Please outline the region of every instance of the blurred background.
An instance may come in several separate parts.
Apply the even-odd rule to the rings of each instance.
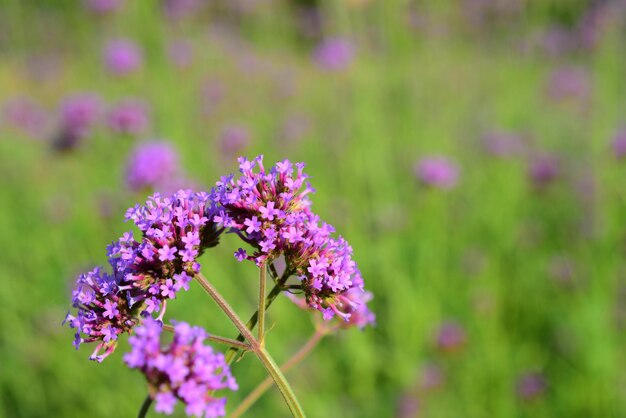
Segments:
[[[70,306],[70,293],[77,274],[106,262],[105,246],[131,227],[123,222],[124,211],[153,192],[188,187],[206,191],[223,175],[237,170],[236,156],[264,154],[267,165],[283,159],[305,162],[315,188],[314,209],[350,242],[373,300],[378,325],[329,337],[288,376],[310,417],[626,417],[626,160],[626,2],[615,0],[153,0],[0,0],[0,417],[134,417],[147,392],[143,377],[122,363],[126,342],[102,365],[88,361],[90,346],[74,351],[72,330],[60,324]],[[246,318],[253,310],[258,272],[251,263],[237,264],[232,255],[239,242],[226,236],[222,245],[202,256],[203,271]],[[314,330],[309,316],[283,297],[269,310],[269,349],[281,363],[300,347]],[[199,288],[195,286],[168,307],[168,315],[227,336],[237,334]],[[227,400],[230,411],[265,375],[253,355],[233,365],[241,389]],[[276,389],[260,399],[248,416],[286,417],[289,413]]]

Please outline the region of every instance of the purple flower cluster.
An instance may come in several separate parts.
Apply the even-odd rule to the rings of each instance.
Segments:
[[[68,322],[70,327],[76,329],[74,346],[78,349],[81,343],[99,342],[89,359],[100,362],[114,350],[117,344],[118,335],[124,332],[129,332],[137,322],[136,312],[132,312],[128,302],[118,290],[119,277],[106,273],[99,267],[85,274],[80,275],[72,295],[73,308],[77,308],[77,316],[68,313],[64,322]],[[104,354],[98,354],[104,349]]]
[[[133,351],[125,354],[124,359],[128,367],[140,369],[147,379],[156,402],[155,412],[172,414],[178,399],[187,405],[185,411],[187,415],[207,418],[224,416],[226,398],[214,398],[208,394],[213,391],[223,389],[237,390],[238,386],[226,362],[223,354],[214,352],[211,347],[203,344],[207,336],[204,330],[198,327],[192,327],[185,322],[176,323],[173,340],[168,347],[162,348],[160,344],[161,326],[158,321],[149,318],[136,328],[135,335],[128,339]]]
[[[101,341],[91,358],[101,361],[115,349],[118,334],[131,331],[139,315],[147,316],[160,311],[162,317],[167,299],[174,299],[180,290],[189,288],[189,282],[201,269],[196,259],[205,249],[217,245],[220,232],[211,220],[216,212],[214,205],[208,200],[208,194],[181,190],[168,198],[155,193],[144,205],[137,205],[126,212],[126,219],[133,221],[142,233],[141,241],[134,240],[132,232],[128,232],[107,248],[107,254],[113,273],[107,274],[100,268],[79,277],[74,292],[73,303],[78,312],[76,317],[68,314],[67,320],[72,328],[77,328],[76,346],[83,342]],[[105,349],[104,355],[98,355],[101,349]],[[81,332],[85,334],[85,338],[80,337]]]
[[[330,71],[338,71],[343,70],[350,66],[354,58],[355,50],[351,42],[346,39],[340,38],[330,38],[319,44],[314,52],[314,60],[320,68]]]
[[[437,157],[426,157],[419,161],[414,168],[415,174],[422,183],[431,187],[443,189],[450,189],[457,185],[459,174],[459,168],[455,163],[447,158],[435,156]]]
[[[126,39],[115,39],[108,42],[104,49],[104,62],[107,69],[114,75],[125,76],[139,69],[143,64],[143,55],[138,45],[131,41]]]
[[[84,2],[86,7],[92,12],[103,15],[115,12],[123,6],[123,0],[85,0]]]
[[[244,158],[239,159],[241,176],[237,178],[233,176],[223,177],[211,193],[211,197],[220,207],[214,221],[219,225],[229,229],[255,248],[255,252],[250,256],[241,248],[234,255],[241,261],[245,259],[253,260],[259,265],[270,262],[283,255],[289,272],[299,278],[309,306],[322,312],[326,320],[337,315],[348,321],[356,305],[347,294],[353,288],[363,293],[363,279],[352,257],[352,249],[342,237],[336,238],[330,236],[335,231],[331,225],[321,222],[318,216],[310,211],[311,202],[307,195],[314,191],[306,180],[308,176],[303,173],[304,163],[292,164],[288,161],[278,162],[269,172],[264,169],[262,155],[251,161]]]
[[[90,130],[100,117],[102,109],[102,100],[96,95],[87,93],[70,96],[65,99],[61,106],[60,113],[61,123],[64,128],[70,130],[80,136],[86,136]]]
[[[137,135],[141,134],[147,131],[150,125],[149,111],[147,104],[141,101],[132,99],[127,99],[121,101],[109,110],[107,116],[107,124],[114,132],[122,134]]]
[[[179,167],[178,160],[178,155],[174,148],[166,142],[153,141],[137,145],[128,160],[126,170],[126,183],[131,190],[138,191],[144,189],[157,189],[178,176]]]
[[[122,284],[119,289],[125,292],[131,307],[140,301],[145,304],[145,310],[149,313],[159,311],[161,302],[175,298],[178,291],[182,289],[187,290],[190,281],[200,270],[200,266],[196,259],[204,249],[217,245],[220,232],[211,220],[215,213],[215,207],[208,199],[208,194],[181,190],[169,197],[164,197],[157,193],[148,199],[145,205],[138,205],[128,210],[125,216],[127,220],[132,220],[142,233],[142,241],[136,241],[131,233],[126,233],[108,248],[108,255],[115,272],[122,277]]]

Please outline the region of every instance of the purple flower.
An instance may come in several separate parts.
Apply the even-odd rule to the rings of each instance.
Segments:
[[[157,298],[175,298],[174,293],[183,288],[188,290],[188,282],[199,270],[200,266],[196,261],[197,256],[206,249],[217,245],[220,232],[211,220],[216,212],[216,207],[208,198],[207,193],[194,193],[182,190],[170,196],[163,196],[156,194],[149,199],[143,207],[138,205],[127,210],[126,219],[133,221],[142,233],[141,242],[122,239],[112,244],[108,250],[110,262],[121,277],[122,287],[133,300],[143,300],[150,294]]]
[[[332,71],[339,71],[348,67],[353,61],[355,53],[353,45],[349,40],[341,38],[329,38],[318,45],[314,52],[314,60],[321,69]]]
[[[120,9],[123,4],[123,0],[85,0],[84,2],[86,7],[91,11],[98,14],[107,14],[112,13]]]
[[[173,341],[166,347],[161,347],[160,338],[162,330],[160,323],[148,317],[144,323],[136,328],[135,335],[128,339],[132,350],[123,357],[128,367],[139,369],[145,376],[156,401],[156,412],[171,413],[178,399],[186,405],[186,412],[188,416],[216,417],[225,415],[225,398],[214,398],[209,392],[224,389],[237,390],[238,386],[222,353],[214,352],[212,348],[203,344],[208,334],[200,327],[191,327],[184,322],[176,323]]]
[[[131,41],[126,39],[115,39],[108,41],[104,49],[104,62],[108,71],[115,75],[122,76],[127,75],[140,69],[143,64],[143,57],[138,45]]]
[[[531,401],[541,396],[546,391],[547,383],[544,375],[538,372],[528,372],[519,377],[517,385],[517,394],[523,401]]]
[[[518,154],[523,151],[523,141],[521,136],[514,133],[498,131],[489,131],[482,138],[485,149],[489,154],[499,157],[510,157]]]
[[[107,115],[107,123],[111,130],[119,134],[138,135],[144,133],[148,130],[150,123],[148,106],[144,102],[132,99],[128,99],[118,102],[114,107],[110,109]]]
[[[40,104],[29,98],[25,97],[20,97],[9,100],[5,102],[2,111],[2,119],[4,123],[23,132],[25,134],[32,138],[39,139],[43,137],[49,123],[49,118],[46,112]]]
[[[612,145],[614,154],[617,159],[623,159],[626,154],[626,128],[621,128],[618,132],[615,137]]]
[[[590,91],[589,78],[587,72],[580,68],[570,67],[563,67],[555,70],[550,74],[547,84],[547,93],[552,100],[557,101],[584,100],[588,98]]]
[[[76,316],[68,313],[64,321],[68,323],[71,328],[76,329],[75,338],[75,345],[77,350],[82,343],[99,342],[89,358],[100,362],[115,350],[117,343],[117,336],[125,331],[129,333],[137,321],[123,295],[116,291],[119,276],[107,274],[99,266],[93,270],[79,276],[72,294],[73,307],[77,309]]]
[[[59,134],[53,144],[56,149],[62,151],[73,149],[79,144],[81,140],[90,135],[92,127],[99,121],[102,111],[102,101],[97,95],[88,93],[82,93],[69,96],[65,98],[61,105],[59,110],[60,124]]]
[[[458,180],[459,172],[458,166],[452,161],[444,157],[427,157],[420,160],[415,167],[415,174],[422,183],[435,188],[446,189],[450,189],[456,186]]]
[[[363,293],[363,281],[355,262],[351,259],[352,249],[344,239],[330,237],[335,228],[319,221],[319,217],[310,211],[311,202],[307,196],[315,190],[306,181],[303,164],[292,164],[288,161],[279,162],[267,172],[260,156],[252,160],[239,158],[241,175],[237,178],[230,176],[222,178],[211,192],[211,199],[223,208],[213,220],[236,233],[257,250],[249,257],[242,249],[234,254],[238,260],[249,259],[259,264],[271,262],[284,255],[290,275],[298,277],[308,305],[312,308],[321,311],[325,319],[330,319],[337,315],[348,322],[358,303],[351,302],[353,288]]]
[[[529,163],[528,171],[528,175],[533,184],[537,187],[545,187],[553,182],[558,177],[560,173],[559,161],[556,156],[546,154],[534,157]]]
[[[240,153],[249,145],[250,139],[250,133],[244,126],[231,125],[233,126],[225,126],[219,136],[219,144],[222,155],[226,158],[231,158]]]
[[[129,158],[126,168],[126,183],[131,190],[138,191],[144,189],[156,189],[178,175],[179,168],[178,163],[178,155],[171,144],[164,142],[155,142],[148,142],[137,145]]]
[[[182,39],[180,40],[176,40],[172,42],[168,45],[168,56],[170,60],[176,67],[181,68],[185,68],[190,66],[192,62],[193,58],[193,46],[191,42],[187,40]]]
[[[462,326],[455,322],[449,321],[443,323],[438,330],[437,339],[437,347],[444,352],[450,352],[457,351],[465,345],[466,339],[466,335]]]
[[[196,13],[201,5],[200,0],[163,0],[163,9],[168,18],[175,20],[181,19],[192,15]]]

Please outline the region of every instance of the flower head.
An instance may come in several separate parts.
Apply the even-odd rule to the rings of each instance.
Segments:
[[[77,309],[76,317],[68,313],[64,322],[68,322],[70,327],[76,329],[75,344],[77,350],[82,343],[99,342],[90,359],[100,362],[115,350],[117,343],[118,335],[124,332],[129,332],[137,322],[137,310],[133,311],[122,294],[118,290],[118,284],[119,276],[106,273],[99,266],[93,270],[79,276],[72,294],[73,307]]]
[[[348,67],[352,62],[355,54],[354,47],[351,42],[346,39],[340,38],[331,38],[324,41],[318,45],[314,53],[314,60],[321,69],[332,71],[339,71]]]
[[[215,352],[211,347],[203,344],[208,334],[202,329],[180,322],[175,325],[173,341],[166,347],[162,347],[160,343],[162,328],[158,321],[149,318],[136,328],[135,335],[129,338],[132,351],[123,356],[128,367],[139,369],[145,376],[155,395],[156,411],[171,414],[177,401],[183,402],[186,406],[185,413],[189,416],[220,417],[225,415],[225,398],[215,398],[208,393],[222,389],[238,390],[238,386],[226,362],[223,354]]]
[[[419,161],[415,167],[415,173],[419,180],[424,184],[435,188],[446,189],[450,189],[456,186],[458,180],[459,172],[458,166],[454,162],[447,158],[443,157],[427,157]]]
[[[179,167],[178,162],[178,155],[174,148],[171,144],[164,142],[153,141],[137,145],[128,160],[126,167],[126,183],[131,190],[138,191],[144,189],[157,189],[168,182],[173,178],[178,176]]]
[[[91,11],[97,14],[107,14],[112,13],[120,9],[123,4],[123,0],[85,0],[85,6]]]
[[[330,235],[335,231],[332,226],[323,222],[310,210],[311,202],[308,195],[315,191],[306,180],[308,176],[303,171],[305,166],[301,163],[293,164],[287,160],[278,163],[267,172],[263,165],[263,158],[259,156],[253,160],[239,159],[241,175],[237,178],[230,176],[221,179],[211,193],[211,197],[219,206],[214,222],[236,233],[256,250],[251,256],[241,251],[234,253],[238,260],[250,259],[261,265],[274,261],[283,255],[289,272],[298,277],[308,305],[322,312],[325,319],[330,319],[337,315],[348,321],[355,309],[348,292],[354,289],[363,292],[363,279],[352,257],[352,249],[342,237],[335,238]]]
[[[57,149],[62,151],[75,148],[83,138],[89,136],[94,125],[99,121],[102,111],[102,101],[97,95],[89,93],[82,93],[69,96],[65,98],[60,107],[60,133],[53,145]]]
[[[149,198],[145,205],[137,205],[126,212],[126,220],[132,220],[142,233],[141,240],[135,240],[132,233],[126,233],[108,248],[109,259],[120,279],[119,289],[123,290],[131,307],[138,303],[146,304],[146,312],[151,313],[159,310],[164,301],[175,298],[178,291],[182,289],[187,290],[189,282],[200,271],[200,264],[195,260],[205,249],[217,245],[220,232],[211,220],[215,213],[215,206],[208,198],[208,194],[181,190],[170,196],[164,196],[157,194]]]
[[[107,115],[107,124],[113,131],[121,134],[138,135],[146,132],[150,125],[149,112],[147,104],[141,101],[131,99],[127,99],[120,102],[110,109]]]
[[[108,71],[115,75],[123,76],[131,73],[139,69],[143,64],[143,55],[138,45],[131,41],[126,39],[115,39],[109,41],[106,45],[103,52],[104,63]]]
[[[545,154],[546,155],[541,155],[534,158],[529,162],[528,171],[528,175],[535,187],[544,187],[556,180],[560,173],[560,168],[559,161],[556,156]]]
[[[2,121],[26,134],[32,138],[40,139],[46,130],[49,120],[47,113],[40,104],[28,97],[19,97],[8,100],[3,104],[2,113]]]

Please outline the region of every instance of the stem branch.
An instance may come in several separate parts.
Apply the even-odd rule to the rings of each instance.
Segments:
[[[153,401],[152,397],[148,394],[141,406],[141,407],[138,414],[138,418],[145,418],[146,415]]]
[[[291,387],[282,373],[279,367],[270,355],[260,343],[255,338],[248,327],[243,322],[229,304],[209,282],[201,274],[197,274],[195,278],[221,309],[228,317],[238,330],[243,338],[248,341],[250,347],[254,352],[262,363],[272,378],[280,391],[292,414],[296,418],[305,418],[304,413]]]
[[[262,263],[260,267],[259,288],[258,311],[258,340],[260,345],[263,346],[264,344],[265,320],[266,302],[266,275],[267,269],[265,263]]]
[[[318,329],[300,349],[281,366],[282,373],[285,373],[305,359],[308,354],[313,350],[324,336],[328,334],[329,330]],[[273,381],[270,377],[267,377],[251,392],[244,399],[230,415],[231,418],[237,418],[244,414],[272,385]]]

